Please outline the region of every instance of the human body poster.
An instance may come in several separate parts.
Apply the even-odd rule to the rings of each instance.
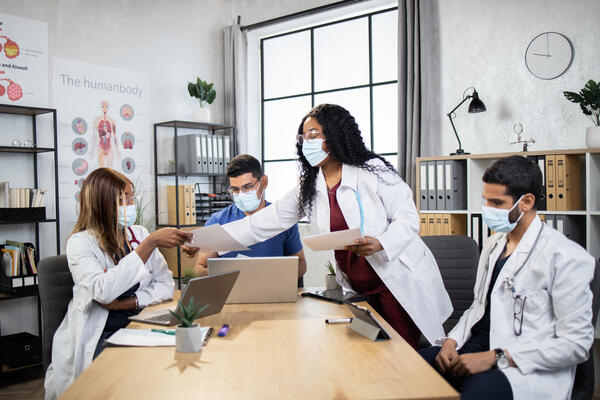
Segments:
[[[150,138],[148,79],[144,74],[111,67],[90,64],[64,59],[54,58],[53,69],[53,88],[54,106],[57,110],[58,134],[59,186],[61,228],[63,244],[77,218],[78,199],[82,184],[88,174],[98,167],[109,167],[123,173],[136,184],[136,191],[147,191],[150,164]]]
[[[0,104],[44,107],[48,107],[48,30],[47,23],[23,18],[0,13]]]

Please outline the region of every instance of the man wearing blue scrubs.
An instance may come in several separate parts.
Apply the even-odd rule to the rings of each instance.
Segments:
[[[271,204],[265,200],[264,194],[268,184],[268,177],[262,173],[261,165],[257,159],[247,154],[241,154],[232,159],[227,168],[227,175],[229,182],[229,192],[233,197],[235,203],[217,212],[210,216],[205,225],[219,224],[223,225],[227,223],[241,219],[258,211]],[[306,271],[306,262],[301,244],[297,223],[289,229],[266,241],[250,246],[250,250],[242,251],[234,251],[223,254],[220,257],[238,257],[238,255],[249,257],[299,256],[299,263],[298,278],[302,277]],[[205,253],[199,252],[195,268],[200,274],[206,274],[206,267],[208,258],[219,257],[218,253]]]

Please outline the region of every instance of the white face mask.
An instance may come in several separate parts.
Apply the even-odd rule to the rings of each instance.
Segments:
[[[133,205],[121,206],[118,207],[118,224],[123,227],[131,227],[135,222],[137,218],[137,207],[134,203]]]
[[[524,212],[521,213],[519,217],[516,221],[511,223],[509,220],[509,216],[510,212],[514,209],[524,196],[521,196],[513,206],[509,209],[503,209],[492,207],[482,206],[482,217],[487,226],[492,230],[498,232],[507,233],[512,231],[516,226],[521,218],[524,214]]]

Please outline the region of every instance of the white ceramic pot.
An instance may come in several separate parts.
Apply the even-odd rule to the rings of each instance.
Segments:
[[[186,327],[176,326],[176,351],[183,353],[192,353],[197,352],[202,349],[203,345],[203,339],[202,330],[200,324],[196,324],[191,327]]]
[[[202,107],[199,106],[195,108],[193,117],[196,122],[203,122],[207,123],[210,122],[210,110],[208,106]]]
[[[589,148],[600,148],[600,126],[591,126],[593,127],[588,127],[586,130],[586,146]]]
[[[329,290],[341,289],[341,286],[337,283],[336,279],[336,275],[333,275],[330,274],[326,275],[326,289]]]

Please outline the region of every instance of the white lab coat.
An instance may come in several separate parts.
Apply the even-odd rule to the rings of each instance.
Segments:
[[[526,296],[521,336],[514,334],[513,322],[514,316],[512,291],[504,282],[523,262],[531,251],[542,224],[541,220],[536,216],[498,276],[491,295],[490,349],[506,349],[517,366],[503,369],[511,385],[515,400],[570,399],[576,365],[586,360],[594,337],[592,322],[592,294],[589,286],[594,273],[595,261],[585,250],[552,228],[545,226],[528,262],[514,277],[515,294]],[[459,349],[470,337],[472,327],[485,313],[485,300],[494,265],[506,245],[506,234],[497,234],[487,239],[481,254],[474,291],[475,299],[470,308],[466,310],[449,336],[458,342]]]
[[[67,312],[54,336],[52,348],[52,361],[46,373],[45,386],[46,399],[56,399],[92,361],[94,352],[107,319],[108,311],[94,302],[109,303],[139,281],[140,286],[136,293],[140,307],[172,298],[175,289],[172,275],[162,254],[156,248],[145,264],[134,250],[115,265],[109,256],[100,248],[96,239],[91,233],[85,231],[74,234],[68,239],[66,250],[69,267],[74,281],[73,298],[69,303]],[[135,225],[132,229],[137,239],[142,242],[149,234],[145,227]]]
[[[387,170],[377,172],[385,179],[384,183],[373,173],[361,168],[343,164],[341,182],[336,194],[340,208],[350,229],[361,228],[360,210],[355,192],[359,193],[364,215],[364,234],[378,239],[384,249],[366,258],[369,263],[409,315],[425,337],[431,342],[444,335],[442,324],[452,312],[452,306],[433,255],[418,235],[419,220],[410,188],[395,174]],[[225,230],[246,246],[266,240],[287,229],[303,217],[298,212],[298,187],[280,200],[249,217],[224,225]],[[309,218],[311,224],[317,227],[319,232],[330,232],[330,210],[326,184],[323,174],[319,172],[316,184],[316,195]],[[351,287],[344,273],[336,266],[337,281],[347,287]],[[368,164],[377,167],[385,166],[379,159],[371,159]]]

